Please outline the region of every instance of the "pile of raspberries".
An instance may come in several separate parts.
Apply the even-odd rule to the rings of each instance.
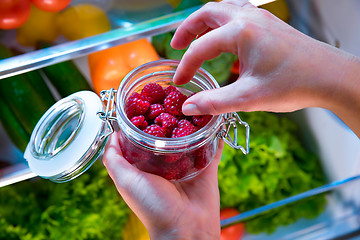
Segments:
[[[129,97],[125,105],[125,112],[127,116],[134,125],[146,133],[157,137],[176,138],[187,136],[195,132],[207,124],[213,116],[207,115],[185,116],[182,111],[182,105],[188,97],[182,93],[175,87],[171,85],[165,88],[156,83],[147,83],[140,93],[134,91]]]

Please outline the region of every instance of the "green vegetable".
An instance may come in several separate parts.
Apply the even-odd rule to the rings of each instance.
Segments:
[[[57,90],[61,97],[65,97],[73,93],[84,90],[92,90],[92,88],[87,80],[72,60],[69,60],[55,64],[42,68],[42,70],[56,90]],[[42,43],[38,46],[43,48],[51,46],[46,43]]]
[[[60,184],[41,179],[26,181],[0,188],[0,239],[15,240],[65,240],[74,239],[78,240],[101,239],[105,240],[122,239],[122,229],[128,217],[129,209],[118,193],[114,185],[108,176],[105,168],[98,162],[93,165],[88,171],[74,181]]]
[[[225,85],[230,76],[233,63],[237,60],[237,56],[231,53],[222,53],[217,57],[213,59],[205,61],[202,67],[210,73],[216,80],[220,85]],[[170,42],[173,36],[174,32],[168,32],[163,34],[157,35],[152,38],[152,43],[157,52],[161,57],[169,59],[181,60],[182,57],[187,49],[179,50],[174,49],[170,46]]]
[[[0,80],[0,94],[6,104],[14,115],[14,116],[20,123],[28,134],[30,134],[40,118],[51,105],[55,103],[54,97],[46,95],[46,92],[42,93],[38,91],[38,88],[43,89],[47,86],[42,78],[38,78],[39,75],[29,73],[15,76]],[[11,51],[3,45],[0,45],[0,59],[4,59],[12,56]]]
[[[21,124],[19,120],[16,118],[8,105],[4,100],[2,96],[0,94],[0,121],[4,129],[11,140],[17,148],[23,152],[24,152],[28,143],[30,139],[30,134],[26,132],[24,128]]]
[[[226,145],[219,166],[218,175],[221,207],[236,207],[241,213],[323,185],[326,181],[317,156],[308,151],[303,147],[298,139],[296,125],[287,118],[264,112],[254,112],[252,113],[240,113],[242,119],[250,124],[251,130],[250,153],[246,156]],[[322,195],[303,200],[288,206],[275,209],[255,218],[246,221],[246,228],[249,233],[274,232],[278,226],[290,224],[301,218],[312,218],[317,216],[324,210],[325,202],[325,197]]]
[[[30,83],[42,97],[46,103],[47,106],[52,106],[55,102],[56,101],[54,97],[46,83],[43,76],[41,74],[41,70],[34,70],[23,74],[27,78],[28,78]]]

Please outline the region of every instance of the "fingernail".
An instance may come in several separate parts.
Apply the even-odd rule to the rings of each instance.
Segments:
[[[187,115],[199,115],[201,114],[197,107],[197,105],[195,104],[190,103],[190,104],[183,105],[183,108],[182,109],[184,114]]]

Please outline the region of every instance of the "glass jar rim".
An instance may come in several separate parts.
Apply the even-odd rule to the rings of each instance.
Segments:
[[[210,137],[216,134],[222,122],[223,114],[215,116],[203,127],[194,133],[181,138],[166,138],[153,136],[144,132],[131,123],[131,122],[126,115],[125,110],[125,99],[127,92],[123,90],[127,87],[128,82],[127,80],[144,70],[152,67],[165,66],[175,67],[173,71],[167,71],[167,72],[175,73],[175,69],[180,61],[176,60],[163,59],[144,64],[134,69],[126,75],[120,84],[117,92],[116,101],[117,120],[120,126],[124,123],[126,127],[125,131],[127,131],[129,135],[135,138],[134,143],[153,150],[157,151],[176,152],[181,150],[168,150],[164,149],[165,145],[168,148],[176,149],[177,146],[181,146],[187,143],[190,147],[194,144],[204,140],[204,145]],[[208,90],[217,88],[221,88],[214,77],[204,69],[200,68],[196,73],[205,78],[209,82],[207,86],[213,86],[202,90]],[[198,77],[194,76],[191,81],[199,81]],[[149,146],[155,146],[155,149]]]

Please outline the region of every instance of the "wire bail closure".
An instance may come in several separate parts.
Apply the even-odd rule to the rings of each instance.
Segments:
[[[102,111],[97,112],[98,117],[105,122],[107,127],[103,134],[99,137],[102,139],[106,138],[114,132],[114,128],[112,124],[112,121],[116,121],[116,117],[114,117],[115,109],[115,98],[117,91],[112,88],[109,90],[104,90],[100,92],[101,101],[104,103],[106,102],[106,106],[105,111],[106,112]]]
[[[241,120],[240,116],[235,112],[231,112],[233,113],[229,113],[225,114],[224,118],[224,122],[220,125],[221,130],[217,133],[217,137],[221,138],[223,140],[231,147],[235,149],[240,149],[245,155],[249,153],[249,144],[250,132],[250,128],[249,124]],[[237,123],[244,126],[246,131],[246,148],[238,144],[237,131]],[[233,126],[234,136],[233,139],[229,133]]]

